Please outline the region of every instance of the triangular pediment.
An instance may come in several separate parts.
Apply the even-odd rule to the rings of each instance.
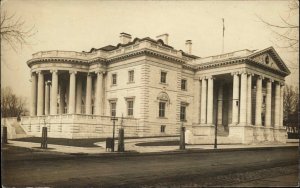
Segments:
[[[289,70],[278,54],[273,47],[269,47],[269,48],[255,52],[247,57],[255,61],[273,69],[285,72],[287,75],[291,73],[290,72]]]

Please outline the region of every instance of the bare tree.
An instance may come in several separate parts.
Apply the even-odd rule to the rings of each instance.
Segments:
[[[2,41],[7,43],[15,52],[18,48],[23,46],[24,45],[29,44],[28,39],[35,34],[34,27],[35,26],[33,26],[29,28],[26,26],[25,21],[20,18],[22,17],[16,17],[16,15],[15,14],[9,15],[6,10],[2,10],[5,8],[1,7],[1,16],[0,29],[1,39]]]
[[[299,102],[299,91],[297,87],[286,85],[284,91],[284,99],[283,103],[284,117],[284,125],[291,128],[293,131],[295,133],[298,125],[298,120]]]
[[[25,115],[29,112],[28,111],[26,107],[26,99],[15,95],[10,87],[4,87],[6,88],[1,88],[1,111],[2,117],[18,117],[21,115]]]
[[[299,1],[297,0],[291,0],[289,3],[289,14],[283,17],[280,14],[281,24],[277,24],[270,22],[267,21],[263,18],[259,16],[258,17],[265,25],[269,27],[273,34],[274,33],[276,37],[276,41],[274,43],[277,47],[281,48],[285,48],[289,50],[291,52],[299,52]]]

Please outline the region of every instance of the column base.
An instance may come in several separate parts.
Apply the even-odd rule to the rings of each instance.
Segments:
[[[253,133],[254,141],[257,142],[261,142],[265,141],[264,132],[264,128],[263,126],[259,126],[255,125],[257,126],[253,126]]]
[[[273,131],[274,133],[273,127],[265,127],[264,130],[264,135],[265,141],[274,141],[274,136]]]
[[[286,143],[287,137],[287,133],[285,128],[284,127],[280,127],[278,128],[274,128],[273,132],[274,136],[274,140],[278,142],[285,143]]]
[[[235,126],[230,126],[229,129],[229,135],[230,139],[235,141],[236,143],[249,144],[253,142],[253,127],[251,126],[242,126],[239,125]]]
[[[199,125],[193,125],[191,129],[192,130],[187,130],[186,133],[187,138],[186,141],[187,144],[212,144],[214,143],[215,131],[215,125],[201,124]]]

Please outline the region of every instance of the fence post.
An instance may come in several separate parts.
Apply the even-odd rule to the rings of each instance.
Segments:
[[[7,138],[7,127],[5,126],[3,126],[3,131],[2,138],[2,142],[3,144],[7,144],[8,143]]]
[[[47,149],[47,127],[43,127],[42,130],[42,135],[41,144],[41,148],[46,149]]]
[[[119,131],[118,146],[118,152],[124,152],[125,148],[124,147],[124,129],[122,128],[120,128]]]
[[[183,122],[180,130],[180,150],[185,150],[185,127],[183,127]]]

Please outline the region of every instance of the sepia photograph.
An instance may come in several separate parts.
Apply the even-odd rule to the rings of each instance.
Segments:
[[[0,21],[1,49],[1,187],[124,187],[128,188],[247,187],[298,187],[300,178],[299,169],[299,8],[299,0],[178,0],[127,0],[123,1],[111,0],[2,0]]]

